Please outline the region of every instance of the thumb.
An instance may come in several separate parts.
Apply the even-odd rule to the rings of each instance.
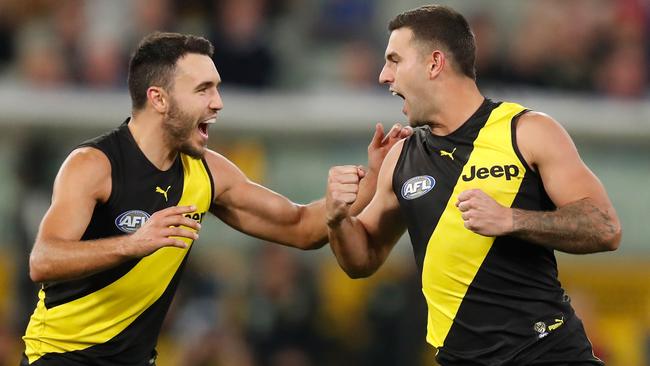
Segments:
[[[361,166],[357,166],[357,173],[359,177],[360,178],[364,178],[366,175],[366,171],[365,167]]]

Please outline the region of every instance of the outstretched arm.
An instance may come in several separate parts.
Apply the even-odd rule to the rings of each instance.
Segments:
[[[324,198],[306,205],[296,204],[285,197],[249,180],[235,165],[222,156],[209,150],[205,155],[211,172],[215,178],[215,199],[210,211],[227,224],[240,231],[262,239],[302,249],[318,249],[327,242],[326,213]],[[368,172],[357,166],[344,166],[331,168],[329,178],[342,182],[353,182],[358,185],[358,198],[351,209],[357,213],[367,205],[375,191],[379,167],[389,149],[400,139],[412,133],[410,129],[396,125],[384,136],[383,127],[378,124],[368,150],[369,160]]]
[[[467,228],[480,234],[489,236],[512,235],[561,251],[571,253],[591,253],[616,249],[621,241],[621,229],[619,220],[603,186],[597,178],[582,161],[569,135],[556,121],[541,113],[530,112],[521,117],[516,130],[519,148],[529,165],[536,168],[541,177],[546,191],[558,209],[551,211],[531,211],[519,209],[513,209],[501,206],[483,192],[478,190],[472,190],[460,193],[457,205],[461,211]],[[553,144],[551,149],[548,145],[549,141]]]
[[[96,205],[109,199],[111,188],[111,167],[105,155],[98,150],[88,147],[78,149],[71,153],[62,166],[55,181],[51,206],[42,220],[30,258],[30,276],[33,281],[38,282],[65,280],[84,277],[119,264],[133,258],[143,257],[162,247],[169,246],[185,248],[186,244],[172,235],[194,240],[198,236],[194,231],[178,227],[169,227],[184,225],[195,230],[200,227],[196,221],[183,217],[184,213],[193,211],[192,207],[171,207],[156,213],[134,234],[96,240],[80,241],[89,223]]]
[[[377,190],[371,202],[358,217],[354,217],[349,205],[357,200],[355,183],[342,184],[331,179],[328,183],[328,190],[326,198],[328,214],[328,231],[330,246],[342,269],[352,278],[366,277],[374,273],[384,262],[392,249],[406,229],[399,211],[399,204],[393,192],[391,183],[394,169],[404,142],[400,141],[395,145],[386,158],[379,173]]]

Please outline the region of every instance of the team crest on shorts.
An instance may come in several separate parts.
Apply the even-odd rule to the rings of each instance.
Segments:
[[[115,224],[121,231],[129,234],[134,232],[138,230],[151,216],[146,212],[141,210],[129,210],[119,215],[115,220]]]
[[[415,199],[420,197],[424,195],[430,191],[436,185],[436,181],[433,177],[426,175],[418,176],[411,178],[404,183],[401,190],[401,194],[404,199],[409,200]]]

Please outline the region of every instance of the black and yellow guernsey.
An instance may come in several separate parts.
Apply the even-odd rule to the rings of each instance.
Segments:
[[[553,210],[554,205],[547,195],[538,174],[529,167],[518,150],[514,132],[517,118],[528,110],[514,103],[497,103],[486,99],[477,111],[457,130],[446,136],[433,135],[429,127],[421,127],[405,142],[394,172],[393,187],[407,225],[418,267],[421,272],[422,288],[428,307],[427,341],[438,349],[437,358],[442,365],[524,365],[567,334],[581,327],[557,278],[557,265],[553,250],[513,237],[485,237],[466,229],[459,210],[455,205],[459,193],[469,189],[481,189],[503,206],[532,210]]]
[[[26,345],[25,355],[30,365],[62,366],[93,365],[102,366],[125,365],[142,366],[152,364],[156,354],[155,347],[160,328],[173,296],[190,249],[162,248],[148,256],[123,263],[115,267],[81,279],[44,284],[39,293],[39,300],[23,338]],[[168,171],[160,171],[145,157],[130,133],[127,120],[121,127],[80,146],[90,146],[100,150],[109,158],[112,170],[112,190],[108,201],[96,207],[82,241],[130,234],[135,231],[156,211],[175,205],[196,205],[197,211],[187,215],[200,222],[212,201],[212,179],[205,161],[181,153]],[[188,244],[192,244],[189,239],[184,239]]]

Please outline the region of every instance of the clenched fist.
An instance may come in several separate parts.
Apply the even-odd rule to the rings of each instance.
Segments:
[[[328,225],[336,224],[349,215],[350,206],[356,201],[359,190],[359,186],[360,180],[365,176],[365,172],[360,166],[348,165],[346,166],[340,166],[332,167],[329,172],[326,197],[327,219]]]
[[[501,205],[480,189],[472,189],[460,192],[456,205],[461,212],[465,227],[474,232],[484,236],[497,236],[506,235],[513,231],[513,223],[512,210]]]

